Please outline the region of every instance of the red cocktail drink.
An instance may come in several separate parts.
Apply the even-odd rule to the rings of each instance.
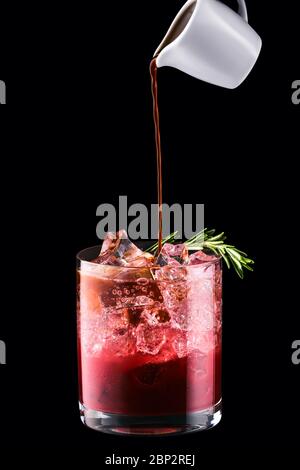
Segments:
[[[222,293],[220,260],[214,256],[194,255],[185,260],[186,264],[175,264],[156,265],[157,260],[148,260],[137,267],[93,263],[97,248],[91,248],[79,253],[80,263],[78,274],[78,325],[80,404],[84,422],[92,427],[110,432],[159,433],[208,428],[220,418],[221,384],[221,297]]]

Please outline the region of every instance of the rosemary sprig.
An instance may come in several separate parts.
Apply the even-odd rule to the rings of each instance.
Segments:
[[[202,250],[206,248],[210,250],[218,256],[223,258],[228,268],[232,266],[240,278],[244,279],[244,270],[254,271],[251,265],[255,264],[253,260],[249,258],[247,254],[236,248],[232,245],[225,243],[226,237],[224,233],[225,232],[215,235],[215,229],[209,229],[205,228],[196,235],[187,241],[185,243],[189,250],[194,251]],[[167,242],[174,243],[178,232],[174,232],[163,239],[163,245]],[[158,243],[156,243],[145,251],[154,253],[158,247]]]
[[[255,264],[253,260],[249,258],[247,254],[236,248],[232,245],[225,243],[226,237],[223,232],[215,236],[215,230],[204,229],[194,237],[186,242],[185,243],[188,247],[189,250],[202,250],[206,248],[210,250],[218,256],[221,256],[224,260],[228,268],[232,265],[239,277],[242,279],[244,278],[244,270],[254,271],[251,265]]]

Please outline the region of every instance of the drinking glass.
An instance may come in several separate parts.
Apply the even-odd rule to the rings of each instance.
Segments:
[[[100,265],[91,262],[99,254],[99,245],[81,251],[77,256],[77,295],[78,351],[80,411],[83,423],[92,429],[116,434],[164,435],[189,432],[207,429],[217,424],[221,418],[221,382],[222,274],[220,258],[215,258],[197,265],[153,267],[131,267]]]

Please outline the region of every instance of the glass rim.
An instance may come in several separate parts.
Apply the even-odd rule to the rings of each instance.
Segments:
[[[113,268],[120,271],[125,270],[132,270],[132,271],[136,270],[147,269],[147,268],[156,270],[165,268],[170,267],[170,265],[161,266],[157,265],[149,266],[120,266],[100,264],[95,263],[89,260],[83,259],[83,253],[89,250],[96,249],[100,252],[101,244],[99,245],[95,245],[87,247],[79,251],[76,255],[76,260],[88,266],[93,267],[93,271],[104,269]],[[214,259],[202,262],[198,264],[189,265],[171,266],[176,269],[191,269],[203,267],[203,266],[219,264],[222,260],[222,256],[214,255]],[[196,252],[201,250],[195,250]],[[97,265],[98,269],[95,269]]]

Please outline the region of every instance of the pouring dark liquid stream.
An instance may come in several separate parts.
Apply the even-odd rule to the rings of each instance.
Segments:
[[[161,145],[160,126],[159,117],[158,96],[157,73],[157,68],[156,59],[154,58],[150,64],[150,70],[152,90],[153,104],[153,112],[155,132],[156,151],[157,171],[157,187],[158,209],[158,254],[161,250],[162,246],[162,158]]]

